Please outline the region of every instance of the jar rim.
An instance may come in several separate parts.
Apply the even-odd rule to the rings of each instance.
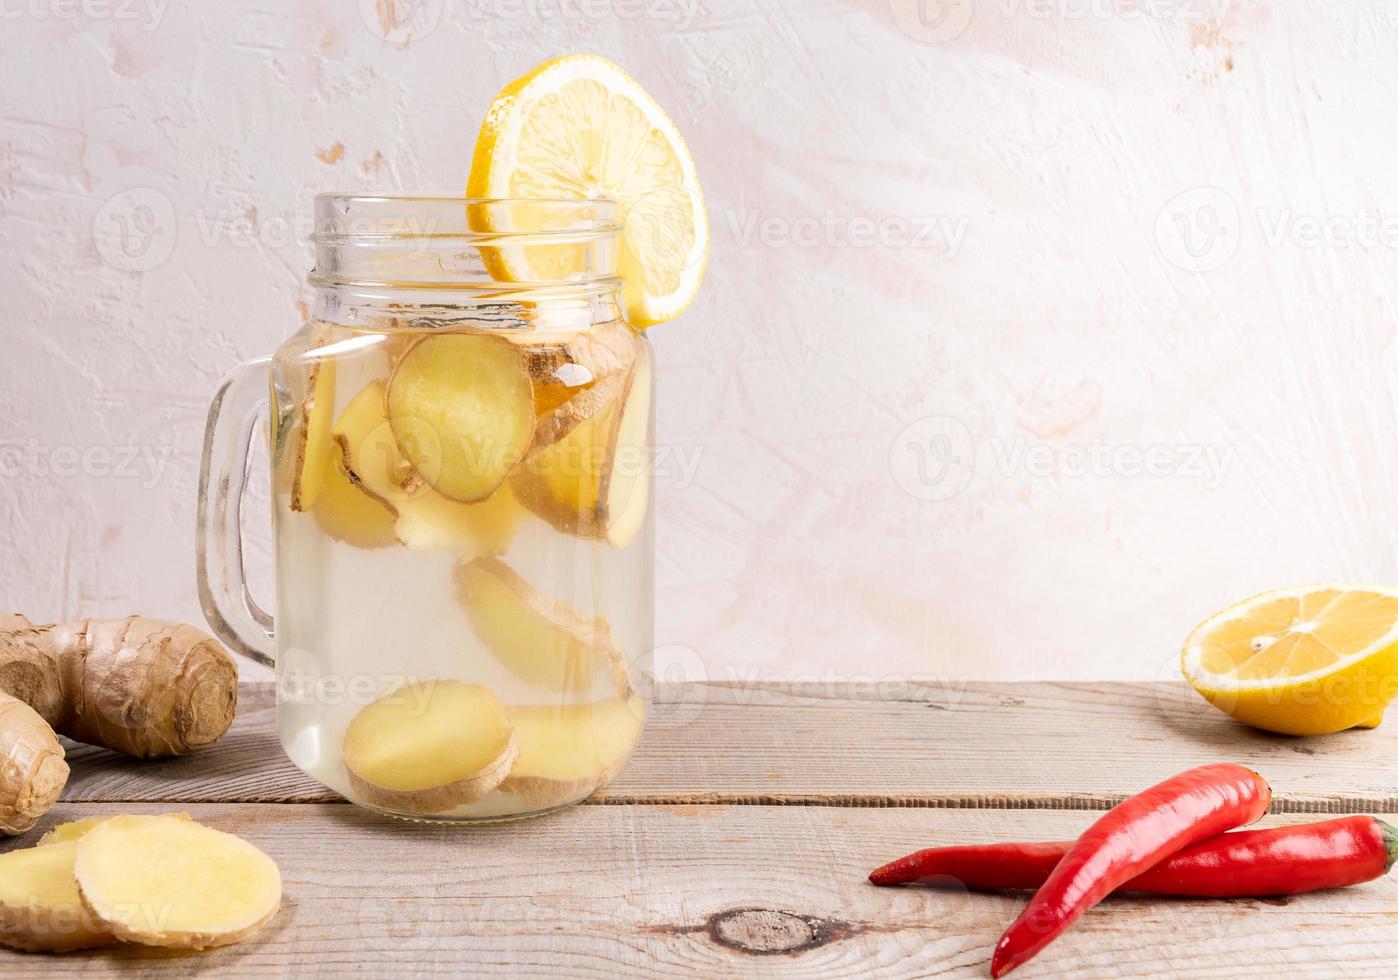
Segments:
[[[618,202],[614,198],[604,197],[585,198],[567,197],[513,197],[474,198],[456,194],[389,194],[352,191],[331,191],[316,193],[315,199],[337,199],[371,201],[391,201],[412,202],[416,201],[468,203],[506,202],[529,203],[555,203],[581,206],[602,204],[615,206]]]
[[[573,310],[615,302],[622,283],[618,273],[622,239],[619,202],[609,199],[479,199],[451,196],[340,194],[318,194],[315,199],[314,262],[307,279],[320,297],[339,309],[362,308],[373,313],[442,307],[485,307],[524,303],[541,308]]]
[[[616,235],[623,229],[619,202],[609,198],[473,198],[451,195],[393,195],[335,192],[316,194],[314,203],[315,225],[311,240],[319,245],[408,238],[445,239],[474,242],[507,241],[513,244],[526,244],[530,241],[554,242],[562,238],[585,240]]]

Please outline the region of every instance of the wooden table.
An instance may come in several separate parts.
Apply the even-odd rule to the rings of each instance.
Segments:
[[[1276,797],[1271,823],[1308,819],[1303,814],[1398,811],[1395,735],[1384,728],[1303,741],[1243,729],[1173,685],[1084,684],[904,685],[884,686],[685,686],[658,690],[645,739],[625,773],[587,805],[530,822],[463,829],[395,823],[348,805],[288,765],[277,744],[270,688],[245,687],[236,726],[215,749],[188,759],[143,764],[88,747],[70,746],[73,775],[63,800],[21,845],[55,822],[98,813],[182,811],[255,841],[278,860],[285,882],[285,906],[273,923],[244,945],[198,955],[131,947],[61,958],[0,952],[3,976],[45,978],[69,969],[89,975],[186,976],[207,970],[237,976],[618,976],[622,975],[985,976],[992,944],[1020,907],[1023,897],[872,887],[863,877],[884,860],[928,844],[1073,837],[1111,803],[1180,769],[1211,760],[1251,764],[1271,781]],[[1398,965],[1398,881],[1383,880],[1347,890],[1288,899],[1213,901],[1112,898],[1017,975],[1027,978],[1137,975],[1391,975]]]

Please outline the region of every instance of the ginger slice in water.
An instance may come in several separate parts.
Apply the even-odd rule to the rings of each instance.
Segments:
[[[516,341],[522,345],[533,390],[536,414],[541,418],[549,414],[593,382],[590,372],[574,364],[568,356],[565,346],[560,343],[538,343],[525,345],[523,341]]]
[[[352,480],[371,495],[387,502],[396,513],[395,536],[402,545],[419,550],[448,550],[469,558],[506,551],[524,511],[503,483],[487,500],[471,504],[457,502],[437,492],[412,466],[400,449],[386,414],[386,386],[376,379],[365,386],[348,404],[335,425],[333,436],[343,454]],[[440,459],[440,453],[424,451],[421,457]]]
[[[615,399],[599,412],[574,427],[565,437],[533,454],[510,479],[510,486],[520,503],[557,530],[581,537],[598,538],[605,534],[599,505],[607,438],[617,414],[617,403]]]
[[[506,709],[493,692],[479,685],[447,680],[429,680],[405,684],[363,708],[350,723],[344,739],[344,762],[353,791],[366,803],[395,811],[418,814],[442,813],[477,801],[496,788],[507,775],[518,751]]]
[[[294,456],[292,473],[290,506],[293,511],[308,511],[314,506],[323,490],[332,453],[330,436],[335,402],[335,361],[329,358],[313,361],[308,374],[306,391],[300,407],[300,418],[292,435]]]
[[[525,348],[539,416],[530,453],[534,454],[565,437],[580,424],[602,412],[623,389],[636,358],[639,342],[631,328],[619,321],[576,334],[554,344]]]
[[[583,704],[519,706],[509,710],[520,753],[508,778],[499,786],[502,791],[518,794],[538,807],[556,806],[582,799],[611,780],[627,761],[639,740],[645,717],[645,703],[634,697],[628,700],[617,698]]]
[[[582,537],[606,539],[614,548],[626,547],[644,523],[649,501],[650,477],[648,445],[651,410],[651,364],[648,352],[640,347],[622,392],[589,418],[573,427],[563,438],[532,453],[519,472],[511,478],[511,486],[520,502],[555,528]]]
[[[380,548],[395,544],[396,510],[390,503],[356,482],[348,464],[343,443],[334,439],[332,456],[327,465],[325,480],[313,511],[318,526],[330,537],[360,548]]]
[[[508,549],[518,523],[525,513],[507,484],[502,484],[488,499],[474,504],[462,504],[451,500],[434,491],[414,498],[400,506],[396,533],[399,541],[407,547],[419,550],[441,550],[454,552],[466,558],[504,553]]]
[[[502,664],[525,681],[556,691],[589,691],[600,670],[609,670],[619,696],[629,698],[632,692],[629,670],[605,620],[588,617],[567,604],[553,600],[529,584],[499,558],[487,557],[458,564],[455,572],[457,594],[480,640]]]
[[[651,477],[649,448],[652,405],[651,361],[648,352],[643,351],[636,363],[622,407],[616,432],[609,448],[608,464],[604,472],[601,491],[603,523],[607,540],[615,548],[624,548],[642,527],[649,507]]]
[[[247,937],[274,916],[281,905],[281,879],[277,866],[268,855],[247,841],[175,815],[152,816],[124,815],[106,819],[78,840],[73,874],[85,908],[118,939],[149,945],[199,949],[228,945]]]
[[[386,401],[387,389],[382,380],[372,380],[350,400],[333,426],[332,437],[342,450],[352,477],[363,489],[395,506],[407,499],[423,486],[423,482],[400,450],[387,417]]]
[[[448,499],[469,503],[487,499],[517,466],[534,439],[535,414],[533,391],[524,356],[516,344],[497,336],[478,334],[441,334],[422,338],[400,358],[389,381],[386,402],[388,419],[400,450],[421,477]]]

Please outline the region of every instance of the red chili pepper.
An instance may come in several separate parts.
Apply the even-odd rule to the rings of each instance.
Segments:
[[[1119,887],[1115,891],[1214,898],[1292,895],[1359,884],[1385,875],[1398,859],[1398,830],[1370,816],[1350,816],[1317,823],[1226,833],[1187,847]],[[897,885],[917,882],[978,890],[1038,889],[1072,846],[1072,842],[1010,843],[925,849],[886,864],[871,873],[868,880],[877,885]]]
[[[1195,768],[1175,776],[1123,802],[1105,814],[1073,844],[998,943],[992,957],[991,974],[996,979],[1032,958],[1110,892],[1187,846],[1262,817],[1270,801],[1270,788],[1257,773],[1236,764],[1215,764]]]

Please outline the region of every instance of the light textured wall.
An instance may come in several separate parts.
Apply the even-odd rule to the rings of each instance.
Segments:
[[[326,189],[458,192],[479,117],[498,86],[551,54],[592,49],[624,63],[674,115],[698,159],[715,232],[705,292],[685,319],[657,329],[660,442],[698,465],[688,480],[672,469],[659,486],[658,637],[665,658],[719,676],[913,673],[992,677],[1157,677],[1192,623],[1225,602],[1271,586],[1322,579],[1394,580],[1398,546],[1394,285],[1398,262],[1397,4],[1233,0],[990,0],[970,7],[915,0],[422,0],[406,25],[379,3],[0,0],[0,603],[44,618],[141,612],[200,620],[192,579],[195,488],[204,410],[218,379],[239,360],[271,351],[300,321],[309,256],[303,238],[312,194]],[[256,533],[251,556],[265,585],[268,534]]]

